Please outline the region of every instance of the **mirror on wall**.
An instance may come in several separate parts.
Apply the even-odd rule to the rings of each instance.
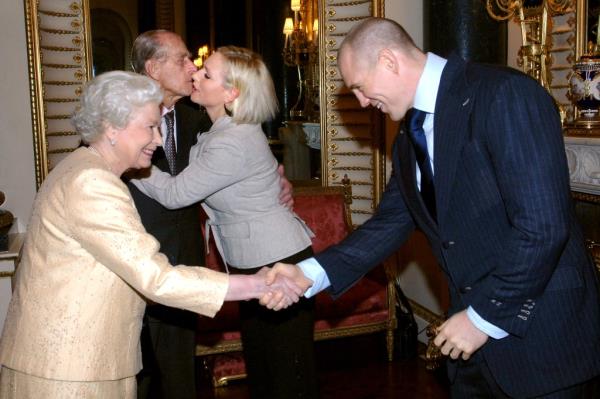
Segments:
[[[283,107],[288,113],[265,130],[271,139],[279,140],[279,128],[285,120],[292,121],[289,111],[298,100],[298,81],[308,81],[301,87],[312,101],[310,118],[296,119],[300,124],[307,123],[302,128],[301,144],[309,151],[309,178],[318,177],[323,185],[342,184],[342,180],[349,179],[353,190],[353,223],[360,224],[373,213],[384,185],[384,150],[382,120],[374,110],[362,109],[352,94],[344,86],[337,68],[337,50],[346,32],[358,21],[372,15],[383,16],[383,0],[359,0],[351,2],[335,2],[331,0],[299,0],[305,13],[303,25],[314,49],[313,57],[298,78],[297,68],[284,64],[283,55],[286,37],[284,30],[286,17],[297,18],[291,1],[268,0],[222,1],[216,0],[127,0],[25,0],[29,63],[31,75],[30,85],[37,187],[60,160],[79,146],[79,138],[68,121],[85,82],[94,75],[110,69],[129,69],[131,44],[139,32],[158,27],[173,30],[183,36],[193,52],[206,43],[211,49],[227,43],[248,47],[260,53],[271,70]],[[281,140],[284,162],[294,155]]]
[[[598,29],[599,24],[600,20],[600,0],[584,0],[586,12],[585,25],[586,23],[585,32],[585,36],[583,39],[583,43],[587,43],[590,41],[597,45],[600,44],[599,40],[600,36]]]

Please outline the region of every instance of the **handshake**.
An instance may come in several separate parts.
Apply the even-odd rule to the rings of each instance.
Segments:
[[[230,275],[230,282],[229,291],[226,299],[229,300],[259,299],[260,304],[274,310],[280,310],[286,308],[299,300],[299,299],[313,283],[310,279],[306,278],[300,268],[296,265],[280,263],[276,263],[272,268],[262,267],[255,275]]]

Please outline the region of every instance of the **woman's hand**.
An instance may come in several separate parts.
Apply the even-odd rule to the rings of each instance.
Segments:
[[[279,310],[287,307],[298,301],[300,297],[312,283],[310,280],[303,278],[298,278],[298,276],[293,277],[290,272],[280,272],[271,276],[269,273],[270,268],[264,267],[253,275],[230,275],[228,290],[225,300],[229,301],[255,299],[259,299],[261,304],[270,309]]]
[[[266,282],[269,287],[278,287],[282,284],[290,291],[299,296],[303,295],[306,291],[313,283],[310,279],[306,278],[300,269],[296,265],[280,263],[276,263],[272,269],[264,268],[260,271],[265,273]],[[270,309],[279,310],[292,304],[287,304],[285,296],[278,296],[278,292],[272,292],[260,298],[260,303]]]

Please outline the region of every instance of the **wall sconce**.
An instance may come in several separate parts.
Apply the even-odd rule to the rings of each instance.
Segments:
[[[298,99],[295,105],[290,109],[290,119],[295,120],[315,121],[319,119],[318,90],[319,81],[318,66],[318,31],[317,4],[315,0],[291,0],[291,9],[294,13],[294,18],[288,17],[284,20],[283,32],[285,40],[282,56],[286,66],[296,67],[298,75]]]
[[[210,55],[208,45],[204,45],[199,48],[197,53],[198,57],[193,61],[197,68],[202,68],[204,62],[208,57]]]
[[[522,36],[522,45],[518,55],[518,63],[523,68],[524,72],[536,79],[545,88],[550,91],[548,68],[552,61],[548,49],[550,26],[549,17],[565,12],[572,5],[572,1],[566,0],[486,0],[486,6],[489,16],[498,21],[503,21],[513,18],[515,22],[520,24]]]
[[[512,19],[521,26],[522,45],[518,53],[518,65],[522,67],[523,71],[535,79],[551,94],[552,75],[550,71],[553,62],[553,58],[550,49],[552,45],[552,17],[563,14],[572,8],[575,2],[571,0],[486,0],[486,6],[489,16],[498,21],[504,21]],[[569,112],[563,105],[559,105],[561,120],[564,124]]]

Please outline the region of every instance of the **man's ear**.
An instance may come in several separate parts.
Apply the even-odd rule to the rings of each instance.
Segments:
[[[378,62],[382,66],[387,70],[393,73],[397,73],[399,68],[399,61],[396,54],[389,49],[385,48],[379,52],[378,58]]]
[[[153,59],[150,59],[145,61],[145,69],[147,76],[148,76],[155,80],[158,80],[157,76],[159,71],[159,66],[157,60]]]

